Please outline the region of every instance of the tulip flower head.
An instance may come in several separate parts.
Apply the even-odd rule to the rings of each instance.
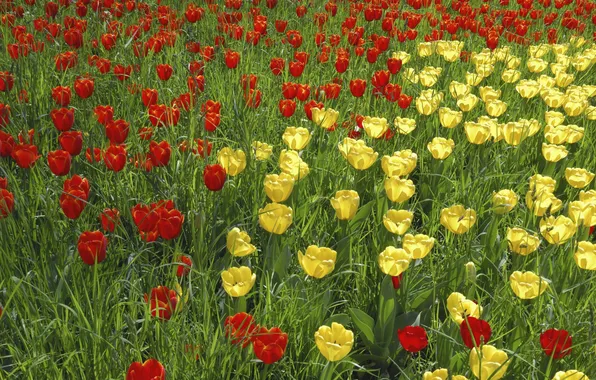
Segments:
[[[354,343],[354,335],[352,331],[345,329],[345,327],[339,323],[333,322],[330,327],[326,325],[321,326],[315,333],[315,342],[322,355],[328,360],[334,362],[342,359],[349,354]]]

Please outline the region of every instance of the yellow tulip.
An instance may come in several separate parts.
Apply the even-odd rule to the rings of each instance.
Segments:
[[[408,149],[396,152],[391,156],[383,156],[381,162],[381,166],[384,172],[388,177],[395,176],[406,176],[410,174],[415,168],[417,163],[417,154]]]
[[[232,267],[222,272],[221,276],[224,289],[231,297],[241,297],[247,294],[252,288],[256,280],[256,274],[253,274],[250,268],[245,266],[239,267]]]
[[[449,376],[448,370],[444,368],[443,368],[433,371],[432,373],[428,371],[423,374],[423,376],[422,380],[447,380]]]
[[[566,115],[571,116],[578,116],[582,114],[588,106],[589,102],[585,99],[573,99],[568,98],[563,107]]]
[[[527,231],[521,228],[516,227],[512,228],[508,228],[506,236],[508,243],[509,250],[519,255],[526,256],[537,250],[540,244],[540,239],[537,235],[528,233]]]
[[[587,191],[581,190],[579,194],[579,200],[588,203],[596,203],[596,190],[589,190]]]
[[[557,217],[551,216],[544,218],[540,221],[540,231],[543,237],[551,244],[559,245],[564,243],[572,237],[576,232],[576,224],[569,218],[561,215]]]
[[[501,90],[496,90],[490,86],[483,86],[479,88],[479,95],[483,102],[488,103],[494,100],[498,100],[500,98],[501,94]]]
[[[588,120],[596,120],[596,106],[589,106],[585,109],[584,114]]]
[[[388,123],[386,118],[383,118],[366,116],[363,120],[362,123],[363,128],[369,137],[377,139],[383,136],[388,129],[389,128]]]
[[[557,54],[556,57],[556,63],[561,65],[567,67],[570,65],[571,61],[570,57],[568,55],[562,54]]]
[[[548,64],[547,62],[539,58],[531,58],[527,60],[526,64],[529,71],[533,73],[538,73],[543,71],[547,68]]]
[[[513,69],[507,69],[502,72],[501,79],[506,83],[513,83],[518,82],[521,76],[521,72],[517,70]]]
[[[565,73],[563,72],[559,72],[556,76],[555,78],[557,86],[558,86],[563,88],[568,86],[572,83],[575,78],[574,74]]]
[[[567,44],[555,44],[549,45],[551,46],[545,44],[541,46],[549,47],[556,55],[561,55],[566,53],[569,47],[569,45]]]
[[[336,217],[340,220],[351,220],[355,215],[359,206],[360,200],[359,196],[357,192],[353,190],[341,190],[336,192],[335,197],[331,198],[331,206],[335,209],[336,213]]]
[[[515,69],[519,67],[521,63],[521,59],[518,57],[513,56],[509,56],[505,61],[507,69]]]
[[[482,380],[489,379],[494,380],[498,380],[504,377],[510,362],[506,352],[491,345],[486,344],[479,347],[475,347],[470,351],[469,364],[473,374],[478,378]]]
[[[500,100],[493,100],[486,103],[486,110],[487,114],[493,117],[498,117],[502,115],[507,109],[507,103],[504,102]]]
[[[312,108],[312,119],[315,124],[322,127],[324,129],[329,130],[337,121],[339,117],[339,112],[331,108]]]
[[[466,317],[470,317],[479,318],[482,312],[482,307],[471,300],[469,300],[462,294],[457,292],[453,292],[447,299],[447,308],[453,321],[459,325],[463,322]]]
[[[396,129],[400,134],[405,135],[406,135],[412,132],[416,127],[416,122],[414,119],[397,117],[394,120],[394,125]]]
[[[574,255],[574,259],[576,263],[579,268],[592,271],[596,270],[596,244],[586,241],[578,242],[578,246],[576,251]]]
[[[554,192],[557,181],[552,178],[548,176],[543,176],[539,174],[534,174],[536,175],[531,176],[529,180],[529,190],[535,193],[539,193],[545,191],[553,193]]]
[[[265,192],[269,199],[274,202],[282,202],[288,199],[291,194],[292,193],[295,181],[293,176],[289,174],[285,173],[278,174],[270,174],[265,176],[264,185]]]
[[[280,235],[284,233],[292,223],[293,211],[290,207],[274,202],[266,204],[264,208],[259,208],[259,223],[262,228],[271,233]]]
[[[562,208],[562,201],[555,196],[552,192],[545,190],[537,192],[528,191],[525,198],[528,209],[532,210],[535,216],[543,216],[547,211],[550,213],[554,213],[558,211]]]
[[[493,211],[497,214],[505,214],[511,211],[517,204],[517,196],[515,192],[508,189],[504,189],[492,194]]]
[[[432,141],[427,144],[427,148],[431,153],[434,159],[443,160],[447,158],[452,152],[455,145],[454,141],[451,139],[447,139],[440,137],[435,137]]]
[[[571,124],[567,126],[568,128],[568,132],[567,136],[566,143],[571,144],[573,144],[579,141],[583,138],[584,134],[584,128],[580,127],[576,125]]]
[[[238,150],[234,151],[229,147],[225,147],[218,152],[217,159],[220,165],[225,169],[227,174],[231,176],[235,176],[241,173],[245,169],[246,165],[246,155],[242,150]]]
[[[458,99],[460,97],[465,96],[471,93],[471,91],[472,87],[470,85],[458,82],[459,81],[452,81],[449,86],[449,91],[451,95],[454,99]]]
[[[419,42],[417,46],[417,52],[420,57],[427,57],[432,56],[432,55],[434,51],[434,45],[430,42]]]
[[[479,100],[479,99],[476,95],[472,94],[467,94],[469,95],[461,96],[459,97],[456,103],[462,112],[468,112],[472,110],[477,104]]]
[[[550,68],[553,75],[557,76],[560,74],[565,74],[569,66],[562,63],[555,62],[550,64]],[[567,86],[562,86],[558,84],[557,85],[557,86],[561,87],[565,87]]]
[[[465,122],[464,125],[464,130],[467,138],[470,143],[478,145],[484,144],[491,136],[491,129],[489,125],[485,123]]]
[[[290,149],[295,150],[302,150],[307,146],[310,141],[311,137],[311,133],[306,128],[302,127],[295,127],[291,126],[286,128],[282,137],[284,142]]]
[[[421,84],[425,87],[432,87],[437,82],[442,71],[442,68],[430,67],[426,66],[419,73],[419,79]]]
[[[586,71],[591,65],[592,61],[590,57],[586,55],[576,55],[571,62],[571,64],[574,68],[576,70],[580,72]]]
[[[591,227],[596,225],[596,203],[588,203],[580,200],[578,201],[574,201],[569,203],[568,208],[568,214],[571,220],[578,226],[583,224],[586,227]]]
[[[566,103],[567,99],[564,93],[554,89],[546,89],[548,90],[541,91],[540,95],[547,106],[551,108],[557,108],[561,107]]]
[[[411,68],[407,68],[402,70],[402,75],[406,81],[408,81],[414,84],[415,84],[419,82],[419,75],[417,74],[415,69]]]
[[[348,355],[351,350],[354,343],[354,335],[352,331],[345,329],[345,327],[339,323],[333,322],[330,327],[326,325],[321,326],[315,334],[315,342],[320,352],[327,360],[332,362],[341,360]]]
[[[461,121],[463,117],[463,113],[460,111],[454,111],[450,109],[442,106],[439,110],[439,120],[442,126],[446,128],[453,128],[457,126]]]
[[[423,90],[417,98],[415,102],[417,111],[423,115],[429,115],[435,112],[438,107],[443,99],[443,94],[439,92],[432,90]]]
[[[343,142],[338,145],[340,152],[355,169],[360,170],[365,170],[374,164],[378,157],[378,153],[373,150],[372,148],[367,146],[364,140],[356,140],[349,138],[344,138]]]
[[[549,286],[545,279],[530,271],[523,272],[519,271],[515,271],[510,276],[510,285],[515,295],[521,299],[533,299],[541,295]]]
[[[414,216],[412,212],[405,210],[399,210],[389,209],[383,217],[383,223],[386,229],[390,232],[397,235],[403,235],[409,228],[413,220]]]
[[[531,57],[536,58],[540,58],[546,54],[550,51],[551,51],[551,46],[546,44],[541,44],[539,45],[532,45],[528,47],[528,52],[530,56]]]
[[[324,277],[334,270],[336,261],[337,253],[336,251],[326,247],[319,247],[315,245],[310,245],[306,250],[304,254],[300,250],[298,253],[298,260],[305,273],[310,276],[319,279]]]
[[[282,172],[292,176],[296,180],[301,179],[307,176],[310,170],[308,164],[303,161],[299,155],[297,151],[284,149],[280,154],[279,161],[279,166]]]
[[[575,48],[579,48],[584,45],[587,41],[583,36],[572,35],[570,38],[570,42]]]
[[[566,125],[560,125],[556,126],[547,125],[545,128],[544,134],[547,141],[551,144],[562,144],[566,143],[570,133],[570,128]]]
[[[238,257],[243,257],[251,254],[255,252],[256,248],[254,245],[250,244],[251,240],[250,236],[244,231],[241,231],[239,228],[235,227],[228,232],[226,240],[226,246],[228,250],[233,256]]]
[[[415,186],[412,180],[406,179],[401,178],[397,176],[392,176],[385,179],[384,184],[384,188],[388,198],[393,202],[398,203],[402,203],[408,200],[414,195],[415,191]]]
[[[410,61],[411,55],[404,51],[397,51],[399,52],[395,52],[392,54],[392,58],[400,59],[402,62],[402,64],[405,64]]]
[[[545,119],[547,126],[549,125],[553,127],[555,127],[560,125],[565,121],[565,117],[562,113],[555,111],[546,111],[545,114]]]
[[[533,80],[521,80],[516,86],[516,90],[520,95],[523,98],[529,99],[535,97],[538,93],[540,89],[539,83]]]
[[[398,276],[402,273],[407,270],[412,259],[412,255],[410,254],[402,248],[397,248],[392,246],[388,246],[385,250],[380,253],[378,257],[378,263],[381,270],[384,273],[391,276]]]
[[[254,150],[256,160],[260,161],[267,160],[270,156],[272,153],[272,146],[266,143],[258,141],[254,141],[252,144],[252,147]]]
[[[421,259],[425,257],[429,254],[433,247],[436,239],[423,234],[411,235],[413,234],[406,234],[403,239],[402,246],[404,250],[412,256],[412,259]]]
[[[485,78],[489,76],[493,73],[494,69],[494,65],[490,63],[485,63],[487,64],[477,64],[475,67],[476,74],[481,78]]]
[[[547,75],[540,75],[540,76],[537,80],[542,89],[547,90],[551,89],[555,86],[556,82],[554,78]]]
[[[528,125],[518,122],[510,122],[503,125],[502,132],[502,136],[506,143],[513,146],[517,146],[529,136],[530,131]]]
[[[588,376],[587,376],[582,372],[575,370],[570,370],[568,371],[558,371],[554,376],[552,380],[589,380]]]
[[[565,177],[569,185],[575,188],[583,188],[589,185],[594,178],[596,174],[590,172],[583,168],[569,168],[569,167],[565,169]]]
[[[553,162],[557,162],[564,158],[568,156],[568,151],[564,145],[555,145],[543,143],[542,146],[542,154],[546,161]]]
[[[476,212],[471,208],[466,209],[461,205],[456,205],[442,209],[440,216],[440,222],[446,229],[455,234],[462,234],[468,232],[471,227],[476,223]]]

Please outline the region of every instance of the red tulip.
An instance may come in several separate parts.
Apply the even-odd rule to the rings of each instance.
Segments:
[[[79,254],[84,263],[91,265],[102,262],[106,257],[106,252],[108,243],[108,239],[99,231],[86,231],[80,235],[77,246]]]
[[[371,82],[375,88],[382,88],[389,83],[390,76],[390,72],[385,70],[379,70],[374,73],[372,77]]]
[[[471,349],[478,347],[482,344],[486,344],[490,339],[492,331],[490,325],[486,321],[472,317],[467,317],[460,325],[460,333],[463,341],[466,346]]]
[[[61,108],[59,109],[53,109],[50,113],[51,118],[54,125],[57,130],[61,132],[67,131],[71,129],[74,123],[74,108]]]
[[[423,327],[417,326],[407,326],[403,329],[398,329],[398,338],[400,343],[405,350],[409,352],[414,353],[418,352],[424,349],[428,345],[428,341],[426,332]]]
[[[0,130],[0,157],[6,157],[11,156],[13,150],[15,145],[15,141],[13,137],[11,135]]]
[[[38,153],[38,150],[36,146],[31,144],[16,144],[11,152],[11,156],[16,163],[19,167],[27,169],[33,167],[38,158],[41,157]]]
[[[71,91],[70,87],[66,86],[57,86],[52,89],[52,98],[56,104],[57,104],[62,107],[64,107],[68,106],[71,100]]]
[[[212,132],[216,130],[220,123],[220,113],[210,112],[205,115],[205,129],[210,132]],[[255,98],[255,101],[259,100]]]
[[[241,312],[231,316],[226,317],[224,324],[225,335],[230,339],[232,344],[236,345],[240,344],[244,349],[250,344],[253,334],[258,328],[258,326],[251,315],[244,312]]]
[[[281,99],[279,103],[279,109],[282,115],[283,116],[287,118],[291,117],[294,113],[296,108],[296,104],[294,100],[286,99]]]
[[[159,286],[152,289],[150,295],[145,294],[144,297],[145,301],[149,304],[151,314],[154,318],[158,318],[162,320],[169,320],[176,308],[177,302],[177,294],[175,290],[163,286]],[[156,379],[150,377],[147,379]],[[141,377],[137,378],[141,380]]]
[[[79,155],[82,150],[83,139],[82,138],[82,132],[78,131],[67,131],[61,133],[58,139],[60,145],[62,149],[68,152],[71,156],[75,156]]]
[[[0,189],[7,189],[8,185],[8,179],[5,177],[0,177]]]
[[[98,58],[96,62],[95,61],[95,65],[100,73],[102,74],[106,74],[110,72],[111,70],[111,62],[109,59],[103,58]]]
[[[177,237],[180,233],[182,228],[182,224],[184,221],[184,217],[179,210],[176,209],[168,210],[164,208],[159,208],[159,217],[158,228],[159,234],[163,239],[167,240],[171,240]]]
[[[572,338],[567,330],[560,330],[552,328],[545,331],[540,335],[540,343],[543,350],[546,355],[555,359],[560,359],[571,354]]]
[[[252,74],[243,74],[241,78],[241,84],[242,88],[246,91],[250,89],[256,89],[258,78],[256,75]]]
[[[282,94],[285,99],[294,99],[296,96],[297,88],[295,83],[291,82],[287,82],[282,84]]]
[[[250,89],[244,93],[244,97],[246,105],[251,108],[257,108],[260,106],[262,99],[262,92],[259,90]],[[207,128],[207,121],[211,122],[207,117],[208,113],[206,116],[206,128],[208,131],[212,131],[216,128]],[[219,122],[219,114],[217,114],[217,118]]]
[[[401,59],[395,58],[388,58],[387,63],[387,67],[389,71],[392,75],[394,75],[400,72],[402,66],[402,62]]]
[[[111,209],[107,208],[102,211],[99,218],[104,231],[112,233],[115,229],[120,223],[120,213],[118,209],[115,208]]]
[[[401,282],[403,278],[403,273],[399,274],[401,275],[396,276],[392,276],[392,284],[395,290],[399,289]]]
[[[310,85],[306,84],[297,84],[296,87],[297,91],[296,92],[296,98],[300,101],[306,101],[310,95],[311,89],[310,90]]]
[[[285,67],[285,60],[281,58],[272,58],[270,62],[270,69],[273,75],[278,76],[284,71]]]
[[[0,128],[1,128],[9,124],[10,120],[10,113],[11,109],[9,105],[7,105],[0,103]]]
[[[0,92],[8,92],[12,90],[14,83],[14,78],[13,74],[7,71],[0,71]]]
[[[14,195],[10,192],[4,188],[0,188],[0,219],[5,218],[11,214],[14,208]]]
[[[72,178],[66,179],[63,185],[63,192],[68,193],[76,190],[82,192],[83,196],[81,197],[83,200],[87,200],[89,196],[90,188],[89,181],[85,178],[83,178],[78,175],[74,175]]]
[[[99,123],[105,126],[106,125],[113,120],[114,111],[112,106],[108,105],[107,106],[99,105],[94,108],[94,113]]]
[[[176,276],[180,278],[185,276],[188,275],[193,264],[191,258],[188,256],[184,255],[180,255],[177,261],[177,262],[181,263],[177,266]]]
[[[261,327],[252,335],[253,351],[257,357],[266,364],[272,364],[278,361],[283,357],[288,341],[288,335],[282,332],[278,327],[274,327],[269,330],[265,327]]]
[[[204,182],[207,188],[212,191],[218,191],[222,189],[225,183],[227,174],[224,168],[219,164],[205,166],[203,173]],[[202,144],[199,145],[201,152],[203,151]]]
[[[71,164],[71,155],[67,151],[63,150],[58,150],[49,152],[47,158],[48,164],[52,173],[57,176],[62,176],[67,175],[70,170]]]
[[[66,191],[61,194],[59,202],[62,210],[65,216],[70,219],[77,219],[81,214],[85,208],[87,204],[86,200],[88,196],[85,192],[79,189],[73,189],[66,192]]]
[[[387,100],[391,102],[396,102],[398,101],[401,94],[401,88],[398,84],[388,83],[384,88],[384,93]]]
[[[76,49],[80,48],[83,44],[83,35],[80,29],[76,28],[72,28],[64,32],[64,39],[67,45],[71,47],[72,48]]]
[[[307,7],[303,5],[301,5],[296,7],[296,13],[299,18],[300,18],[304,17],[307,11]]]
[[[107,168],[115,172],[118,172],[122,170],[126,164],[127,160],[127,153],[126,148],[122,145],[112,145],[105,150],[103,158]]]
[[[129,133],[129,123],[122,119],[116,119],[118,120],[113,120],[108,123],[105,127],[105,132],[106,136],[112,145],[116,145],[121,144],[126,140]]]
[[[294,77],[300,77],[302,74],[304,70],[305,66],[303,62],[299,61],[293,61],[289,63],[289,68],[290,74]]]
[[[91,78],[78,78],[74,81],[74,85],[75,93],[82,99],[88,98],[93,95],[94,89],[94,80]]]
[[[156,67],[156,72],[160,80],[165,81],[169,80],[173,73],[173,69],[171,65],[167,64],[158,64]]]
[[[280,33],[284,33],[286,29],[288,22],[287,20],[276,20],[275,23],[275,27],[276,31]]]
[[[116,77],[119,81],[123,81],[129,78],[130,78],[132,71],[132,65],[125,66],[118,64],[119,65],[115,65],[113,71]]]
[[[212,143],[206,140],[204,141],[201,139],[195,139],[195,143],[197,144],[197,147],[192,150],[194,154],[204,157],[210,156],[212,149]]]
[[[240,59],[240,54],[237,52],[231,50],[227,50],[225,54],[225,62],[226,66],[230,69],[233,69],[237,67]]]
[[[365,92],[367,83],[365,80],[361,79],[354,79],[352,80],[351,80],[349,85],[350,89],[351,92],[354,97],[359,97],[363,96],[364,92]]]
[[[406,95],[402,93],[399,97],[398,102],[399,107],[403,109],[407,109],[410,105],[412,101],[413,97],[411,96]]]
[[[171,148],[168,142],[164,140],[159,143],[155,141],[151,141],[149,149],[150,149],[150,158],[153,166],[160,167],[166,166],[169,162],[171,153]]]
[[[166,376],[165,368],[160,362],[155,359],[148,359],[143,363],[137,362],[133,362],[128,369],[127,374],[125,380],[165,380]]]
[[[55,66],[56,70],[61,71],[65,71],[76,66],[78,62],[78,55],[74,52],[69,51],[67,52],[58,54],[55,58]]]
[[[146,232],[157,231],[157,225],[159,220],[159,216],[156,210],[151,209],[149,206],[137,204],[132,208],[131,213],[135,224],[140,232]]]

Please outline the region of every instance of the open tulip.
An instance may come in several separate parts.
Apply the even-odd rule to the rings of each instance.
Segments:
[[[455,145],[454,141],[451,139],[447,139],[440,137],[435,137],[432,141],[427,144],[427,148],[431,153],[434,159],[443,160],[447,158],[452,152]]]
[[[243,257],[251,254],[255,252],[256,248],[254,245],[250,244],[251,240],[250,236],[244,231],[241,231],[239,228],[235,227],[228,232],[226,239],[226,246],[228,250],[233,256],[238,257]]]
[[[328,130],[333,127],[333,126],[337,121],[339,117],[339,112],[331,108],[312,108],[312,120],[316,125],[320,126],[324,129]]]
[[[551,162],[557,162],[564,158],[568,156],[568,151],[564,145],[556,145],[544,143],[542,145],[542,154],[546,161]]]
[[[387,119],[383,118],[366,116],[362,121],[363,128],[369,137],[377,139],[383,136],[388,129],[389,128],[388,124]]]
[[[265,327],[259,327],[252,336],[253,349],[255,356],[266,364],[272,364],[280,360],[284,355],[288,341],[288,335],[279,328],[275,327],[268,329]]]
[[[564,243],[572,237],[576,232],[576,224],[569,218],[561,215],[557,217],[551,216],[544,218],[540,221],[540,231],[543,237],[551,244],[559,245]]]
[[[413,218],[413,213],[409,211],[405,210],[392,210],[394,209],[386,211],[388,212],[383,216],[383,223],[386,229],[393,234],[402,235],[408,230],[412,222]]]
[[[408,118],[396,117],[394,120],[394,126],[395,128],[400,134],[405,135],[409,134],[416,129],[416,121],[413,119]]]
[[[447,300],[447,308],[453,321],[459,325],[463,322],[466,317],[471,317],[480,318],[480,314],[482,313],[482,307],[473,301],[468,299],[460,293],[456,292],[451,293]]]
[[[549,286],[545,279],[530,271],[525,272],[515,271],[510,276],[510,285],[515,295],[521,299],[533,299],[541,295]]]
[[[364,140],[356,140],[346,137],[338,146],[341,154],[356,170],[365,170],[371,167],[378,158],[378,153],[373,150],[373,148],[367,146]]]
[[[264,208],[259,209],[259,223],[262,228],[271,233],[280,235],[284,233],[292,223],[293,212],[291,208],[282,204],[273,202],[266,204]]]
[[[254,151],[255,157],[257,161],[263,161],[268,159],[272,153],[272,149],[271,145],[268,144],[263,142],[257,141],[252,142],[252,147]]]
[[[385,250],[380,253],[378,257],[378,263],[380,268],[382,272],[391,276],[398,276],[407,270],[412,259],[412,255],[403,249],[401,248],[397,248],[392,246],[388,246]]]
[[[297,181],[305,177],[309,174],[310,170],[308,164],[303,161],[297,151],[293,150],[284,150],[280,153],[279,162],[279,166],[282,171],[283,172],[291,176]]]
[[[583,224],[586,227],[591,227],[596,225],[596,203],[587,202],[581,201],[574,201],[569,203],[568,208],[568,215],[573,221],[578,226]]]
[[[462,234],[467,232],[476,222],[476,212],[472,209],[466,209],[461,205],[455,205],[448,208],[442,209],[440,217],[440,223],[451,232],[457,234]]]
[[[461,121],[463,117],[463,113],[460,111],[454,111],[450,109],[445,107],[441,107],[438,112],[439,114],[439,120],[442,126],[446,128],[453,128],[457,126]]]
[[[229,269],[222,272],[221,276],[224,289],[231,297],[241,297],[246,295],[252,288],[256,280],[256,274],[252,273],[251,269],[245,266],[239,267],[232,267]]]
[[[341,360],[348,355],[351,350],[354,343],[354,335],[352,331],[347,329],[341,324],[333,322],[330,327],[326,325],[321,326],[315,333],[315,342],[322,355],[328,360],[332,362]]]
[[[402,203],[408,200],[414,195],[415,191],[415,186],[412,180],[400,178],[399,176],[392,176],[385,179],[384,184],[384,188],[388,198],[393,202],[398,203]]]
[[[592,180],[594,179],[595,175],[594,173],[590,172],[583,168],[569,168],[569,167],[565,169],[565,177],[567,181],[572,187],[577,188],[583,188],[589,185]]]
[[[521,228],[515,227],[513,228],[508,228],[506,236],[508,243],[509,250],[520,255],[525,256],[537,250],[540,244],[540,239],[537,235],[531,234]]]
[[[419,326],[407,326],[402,329],[398,329],[398,339],[402,347],[407,351],[413,353],[419,352],[428,346],[428,338],[426,332],[423,327]]]
[[[298,253],[298,260],[300,265],[306,274],[312,277],[319,279],[324,277],[333,271],[335,267],[337,252],[327,247],[319,247],[311,244],[306,250],[304,254],[300,250]]]
[[[577,370],[569,370],[567,371],[560,371],[556,372],[552,380],[589,380],[588,375],[587,377],[584,373]]]
[[[508,189],[504,189],[492,194],[494,195],[492,197],[493,208],[494,212],[498,214],[505,214],[511,211],[517,204],[517,196],[514,191]]]
[[[225,317],[224,326],[225,336],[230,339],[232,344],[237,345],[241,345],[244,349],[250,344],[253,336],[258,328],[258,325],[254,321],[253,316],[244,312],[239,312],[232,316]]]
[[[574,255],[574,259],[578,267],[585,270],[589,270],[593,271],[596,270],[596,244],[586,241],[579,241],[578,244],[577,249]]]
[[[555,359],[560,359],[570,354],[571,354],[572,338],[566,330],[560,330],[552,328],[543,332],[540,336],[540,343],[543,350],[546,355]]]
[[[470,351],[469,362],[470,368],[475,376],[480,379],[484,379],[499,380],[504,377],[510,363],[508,355],[503,351],[498,349],[491,345],[484,345],[478,348],[474,348]]]
[[[126,376],[126,380],[145,380],[149,379],[154,380],[166,380],[166,372],[164,366],[160,362],[155,359],[149,359],[142,363],[140,362],[133,362],[128,368]]]
[[[415,168],[417,164],[418,155],[409,149],[400,151],[394,152],[393,156],[383,156],[381,163],[382,168],[385,173],[388,177],[397,176],[406,176],[410,174]]]
[[[283,202],[288,199],[292,192],[295,182],[294,177],[289,174],[285,173],[278,174],[270,174],[265,176],[264,186],[265,192],[271,201],[276,202]]]
[[[302,127],[293,127],[291,126],[286,128],[282,137],[284,142],[290,149],[295,150],[301,150],[305,148],[308,144],[310,142],[311,136],[310,132],[306,128]]]
[[[246,154],[240,149],[235,151],[228,147],[224,147],[218,152],[217,159],[220,165],[225,169],[227,174],[231,176],[236,176],[242,172],[246,167]]]

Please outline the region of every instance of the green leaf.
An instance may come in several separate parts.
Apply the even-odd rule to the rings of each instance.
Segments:
[[[372,211],[375,201],[373,200],[364,205],[365,206],[360,207],[353,219],[350,222],[350,229],[353,231],[358,225],[362,223],[368,218]]]
[[[345,326],[350,324],[351,320],[350,316],[342,313],[343,314],[336,314],[330,317],[324,321],[323,325],[331,326],[333,322],[341,324]]]
[[[388,347],[390,343],[395,336],[395,327],[396,305],[397,305],[395,293],[391,279],[391,276],[386,275],[381,285],[381,289],[379,301],[379,311],[375,328],[376,336],[376,343],[384,347]]]
[[[361,334],[367,345],[372,346],[374,339],[373,326],[374,328],[374,319],[364,312],[356,308],[349,308],[348,313],[351,319],[355,326]]]

